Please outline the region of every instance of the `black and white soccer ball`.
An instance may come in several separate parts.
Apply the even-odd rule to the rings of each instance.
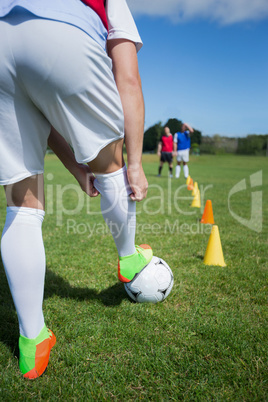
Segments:
[[[158,257],[154,256],[153,257],[149,264],[138,274],[134,278],[131,282],[124,284],[126,291],[132,300],[141,303],[149,302],[154,303],[160,302],[167,298],[170,293],[173,286],[174,281],[173,274],[170,268],[166,262],[162,259]]]

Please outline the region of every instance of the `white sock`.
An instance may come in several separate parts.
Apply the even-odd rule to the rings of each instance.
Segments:
[[[181,167],[182,166],[178,165],[176,167],[175,173],[175,177],[178,178],[179,178],[181,169]]]
[[[116,245],[118,253],[120,257],[130,255],[135,253],[136,210],[136,202],[132,201],[129,196],[132,192],[129,186],[127,176],[127,170],[125,166],[123,168],[113,173],[101,175],[96,175],[96,179],[94,185],[101,195],[101,209],[103,217],[107,224],[113,236],[114,241]]]
[[[187,178],[189,175],[189,170],[188,165],[183,165],[184,176],[187,180]]]
[[[1,241],[1,250],[2,258],[6,274],[18,317],[19,322],[20,334],[28,338],[35,338],[40,332],[44,325],[44,318],[42,308],[44,287],[45,271],[45,254],[42,236],[42,223],[45,215],[44,211],[36,209],[21,207],[7,207],[7,215]]]

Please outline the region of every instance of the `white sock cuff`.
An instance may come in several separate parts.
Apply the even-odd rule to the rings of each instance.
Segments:
[[[128,195],[132,193],[132,191],[129,185],[127,175],[127,170],[126,166],[123,166],[122,168],[114,172],[106,174],[100,174],[102,175],[97,174],[94,183],[94,187],[103,195],[105,191],[112,192],[114,192],[114,194]]]
[[[98,180],[101,183],[107,179],[109,179],[113,177],[115,178],[123,173],[124,174],[126,174],[127,170],[127,168],[125,164],[123,167],[116,171],[111,173],[103,174],[94,174],[95,176]]]
[[[20,213],[25,214],[35,215],[39,215],[43,216],[45,215],[45,211],[44,210],[27,207],[8,206],[7,206],[6,210],[8,211],[6,212]]]
[[[24,207],[8,206],[6,209],[6,214],[7,212],[6,219],[6,223],[14,221],[17,219],[23,219],[25,218],[32,221],[31,216],[33,219],[36,218],[42,224],[45,215],[45,211],[39,209]]]

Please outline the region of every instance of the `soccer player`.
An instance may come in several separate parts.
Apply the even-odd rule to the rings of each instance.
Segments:
[[[118,269],[119,281],[128,282],[152,259],[152,250],[148,245],[135,246],[136,201],[140,201],[146,196],[148,185],[142,166],[142,149],[144,122],[144,106],[136,52],[143,46],[138,32],[125,0],[67,0],[36,0],[32,2],[20,0],[1,0],[0,9],[0,41],[0,184],[5,188],[7,203],[7,215],[1,241],[2,258],[18,317],[20,334],[19,343],[19,366],[24,377],[32,379],[41,375],[47,366],[51,349],[56,341],[55,335],[46,327],[42,309],[45,269],[45,254],[42,237],[42,224],[44,217],[44,190],[43,185],[44,155],[48,144],[78,181],[82,189],[89,195],[94,197],[101,193],[101,209],[108,226],[114,228],[112,232],[119,256]],[[128,156],[128,170],[124,163],[122,149],[124,137]]]
[[[170,129],[166,126],[164,129],[164,135],[162,136],[158,145],[158,149],[157,153],[160,158],[160,163],[158,171],[158,176],[161,176],[161,172],[163,167],[163,165],[166,161],[169,165],[169,177],[173,177],[172,173],[173,167],[173,137],[171,133],[170,134]]]
[[[191,126],[185,123],[183,123],[181,128],[181,132],[178,132],[174,134],[174,149],[173,147],[174,152],[177,156],[177,164],[175,173],[175,177],[179,179],[181,168],[181,162],[183,162],[183,166],[184,176],[186,180],[189,175],[189,168],[187,164],[189,161],[189,153],[191,144],[190,133],[193,133],[194,131]]]

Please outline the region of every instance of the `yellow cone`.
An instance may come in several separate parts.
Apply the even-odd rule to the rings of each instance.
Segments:
[[[191,178],[188,174],[188,176],[186,180],[186,185],[188,186],[190,182]]]
[[[221,243],[218,227],[217,225],[213,225],[211,233],[209,239],[206,251],[204,258],[204,264],[209,265],[214,265],[218,266],[225,267],[226,265],[224,261],[223,253]]]
[[[194,198],[192,202],[191,207],[193,207],[200,208],[201,206],[200,193],[201,192],[197,189],[195,193]]]
[[[197,189],[194,187],[193,187],[191,195],[192,195],[194,198],[197,192]]]
[[[192,192],[192,196],[195,196],[197,190],[199,190],[198,187],[198,183],[196,182],[194,182],[194,186]]]

